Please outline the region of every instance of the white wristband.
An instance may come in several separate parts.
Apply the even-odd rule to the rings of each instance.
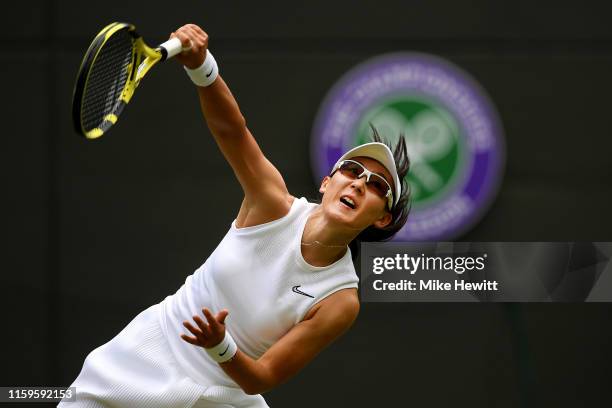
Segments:
[[[219,363],[225,362],[233,358],[237,351],[237,346],[234,340],[226,329],[224,339],[220,343],[213,347],[205,349],[209,356],[214,360]]]
[[[206,87],[212,84],[216,79],[218,75],[218,66],[215,59],[210,50],[207,50],[205,59],[203,63],[200,67],[194,69],[190,69],[185,66],[184,68],[194,84],[198,85],[196,86]]]

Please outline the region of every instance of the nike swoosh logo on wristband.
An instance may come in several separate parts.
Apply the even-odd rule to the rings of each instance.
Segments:
[[[214,68],[211,68],[211,71],[207,74],[206,75],[207,78],[210,77],[210,76],[213,72]]]
[[[230,345],[228,343],[228,345],[224,352],[219,354],[219,356],[223,356],[228,350]]]

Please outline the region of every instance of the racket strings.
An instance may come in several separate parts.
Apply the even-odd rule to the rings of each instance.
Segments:
[[[130,72],[127,68],[132,61],[133,46],[132,37],[128,30],[120,30],[109,38],[102,47],[90,71],[83,97],[81,115],[81,121],[85,130],[89,131],[102,125],[108,115],[115,112]]]

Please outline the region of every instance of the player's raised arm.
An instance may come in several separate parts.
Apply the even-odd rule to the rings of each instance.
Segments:
[[[208,36],[198,25],[186,24],[170,35],[178,37],[183,45],[191,48],[176,57],[188,70],[193,70],[190,75],[195,82],[199,83],[198,92],[203,115],[220,149],[232,168],[245,193],[245,202],[249,208],[266,208],[273,214],[278,213],[279,218],[288,211],[288,201],[290,197],[281,174],[265,157],[251,133],[234,97],[226,84],[218,74],[216,63],[208,51]]]

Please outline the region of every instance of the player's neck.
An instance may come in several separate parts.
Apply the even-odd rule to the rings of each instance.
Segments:
[[[349,243],[356,237],[359,232],[358,230],[342,230],[328,222],[320,211],[314,211],[308,218],[305,225],[301,239],[301,247],[302,255],[305,261],[314,266],[327,266],[342,258],[346,252]]]

